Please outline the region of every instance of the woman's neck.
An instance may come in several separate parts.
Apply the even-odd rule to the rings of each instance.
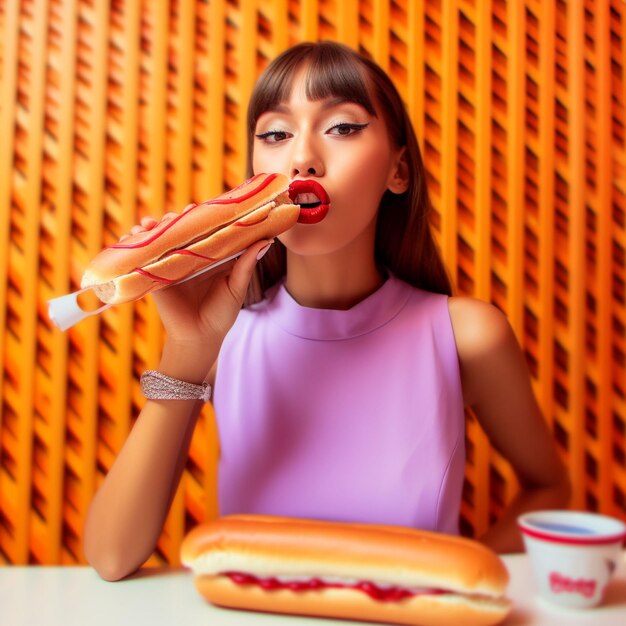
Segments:
[[[287,274],[285,286],[290,295],[301,305],[307,307],[346,310],[354,306],[377,290],[384,283],[385,278],[378,269],[373,257],[358,263],[353,258],[347,259],[340,253],[321,256],[305,256],[293,255],[287,252]]]

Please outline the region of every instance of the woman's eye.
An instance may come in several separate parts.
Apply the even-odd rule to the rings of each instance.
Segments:
[[[342,136],[348,136],[360,131],[367,127],[369,125],[366,123],[361,124],[353,123],[340,123],[331,127],[327,132],[330,134]]]
[[[268,143],[277,143],[284,140],[288,138],[289,134],[285,131],[267,131],[267,132],[255,135],[257,138]]]

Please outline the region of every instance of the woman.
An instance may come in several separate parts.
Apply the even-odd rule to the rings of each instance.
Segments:
[[[167,335],[159,371],[170,378],[163,391],[147,401],[125,445],[92,503],[85,532],[86,557],[105,579],[120,579],[135,570],[152,553],[184,467],[200,401],[171,399],[181,381],[212,384],[220,442],[219,496],[221,513],[248,512],[417,526],[443,532],[457,533],[464,464],[464,405],[471,406],[492,443],[513,466],[521,487],[517,498],[482,540],[499,552],[522,548],[515,524],[516,515],[537,508],[565,506],[569,492],[568,482],[533,394],[523,355],[504,316],[492,305],[469,298],[450,297],[450,285],[430,231],[426,176],[410,121],[391,81],[375,64],[337,43],[296,45],[273,62],[258,82],[249,107],[251,173],[282,172],[302,185],[303,221],[273,242],[260,241],[224,272],[160,291],[155,297]],[[153,228],[157,221],[146,218],[132,232]]]

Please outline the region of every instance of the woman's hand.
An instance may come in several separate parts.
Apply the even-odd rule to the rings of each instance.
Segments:
[[[251,245],[236,261],[228,262],[193,279],[158,290],[153,295],[170,343],[192,346],[198,346],[220,344],[226,334],[234,322],[242,306],[258,258],[272,242],[264,240]],[[153,229],[160,222],[151,217],[144,217],[138,225],[133,226],[130,233],[135,234]],[[161,221],[172,219],[175,213],[166,213]],[[119,240],[122,241],[128,236],[124,236]],[[195,205],[191,204],[185,210]]]

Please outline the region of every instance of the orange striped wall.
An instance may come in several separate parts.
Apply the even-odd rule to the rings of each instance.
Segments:
[[[176,1],[0,0],[0,563],[82,563],[81,531],[90,499],[123,442],[142,403],[136,378],[143,369],[156,365],[163,335],[151,299],[114,308],[63,333],[52,327],[46,316],[46,300],[76,289],[87,260],[145,215],[180,209],[239,183],[244,176],[244,120],[246,101],[260,69],[283,48],[302,40],[337,39],[370,55],[389,71],[404,97],[419,134],[429,173],[439,239],[459,292],[492,301],[507,313],[527,354],[536,392],[574,482],[574,506],[626,517],[626,4],[621,0],[392,0],[182,0]],[[190,461],[152,563],[178,563],[178,544],[190,524],[216,514],[214,492],[215,433],[208,408],[193,439]],[[509,468],[489,446],[472,417],[468,416],[468,460],[462,524],[467,533],[482,532],[516,490]]]

